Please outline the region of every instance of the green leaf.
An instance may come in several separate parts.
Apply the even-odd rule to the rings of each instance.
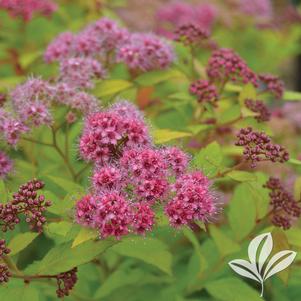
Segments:
[[[221,114],[218,120],[220,124],[224,124],[238,120],[241,116],[240,105],[235,105],[233,106],[232,106]]]
[[[301,94],[300,92],[286,91],[285,92],[283,98],[283,100],[290,101],[301,101]]]
[[[232,200],[230,201],[228,214],[230,227],[235,235],[236,240],[240,241],[250,233],[254,227],[256,223],[256,204],[253,198],[249,187],[245,184],[241,184],[236,187]],[[243,215],[242,219],[242,212],[247,212]]]
[[[240,102],[241,106],[244,106],[244,102],[246,99],[250,99],[255,100],[257,99],[257,95],[255,87],[250,83],[247,83],[242,89],[239,96],[239,104]]]
[[[111,80],[104,80],[97,84],[94,90],[94,94],[99,97],[101,97],[113,95],[130,88],[134,85],[130,82],[125,80],[117,80],[113,79]]]
[[[210,228],[210,233],[218,249],[220,254],[223,258],[229,255],[230,254],[238,252],[240,249],[240,245],[231,239],[227,236],[219,229],[215,226],[211,225]]]
[[[244,282],[238,278],[227,277],[229,278],[225,278],[205,283],[205,287],[209,294],[218,300],[225,301],[264,301],[264,299],[260,297],[260,292],[254,289],[249,286]]]
[[[301,161],[300,160],[291,158],[292,159],[289,159],[288,163],[290,163],[294,165],[301,165]]]
[[[299,228],[293,227],[295,228],[291,228],[285,232],[286,234],[287,239],[290,245],[292,245],[297,246],[301,248],[301,229]]]
[[[26,52],[28,53],[23,53],[20,58],[20,63],[22,67],[26,69],[29,66],[39,58],[44,53],[40,50],[36,51]]]
[[[47,225],[48,231],[53,234],[64,236],[70,231],[73,225],[72,223],[65,221],[62,221],[54,223],[54,222]]]
[[[257,178],[256,175],[249,172],[243,171],[238,171],[234,170],[228,173],[227,172],[227,176],[234,180],[238,181],[239,182],[256,181]]]
[[[156,144],[160,144],[165,143],[169,141],[185,137],[187,137],[191,136],[191,133],[185,132],[174,131],[167,129],[157,129],[159,130],[155,130],[152,134],[154,138],[154,140]]]
[[[33,273],[38,275],[45,274],[55,275],[56,274],[67,271],[75,267],[89,262],[95,258],[95,257],[104,252],[109,248],[116,244],[116,241],[108,240],[103,240],[98,242],[90,241],[86,242],[76,247],[72,248],[70,243],[62,244],[55,247],[50,250],[41,261],[35,262],[26,269],[26,273],[31,274]]]
[[[225,90],[231,92],[241,92],[243,88],[240,86],[234,84],[228,83],[227,83],[225,87]]]
[[[147,263],[151,264],[155,266],[164,272],[170,275],[172,274],[171,267],[172,261],[172,257],[171,253],[167,250],[167,246],[162,242],[159,239],[151,238],[135,237],[133,238],[127,238],[118,244],[117,244],[111,249],[121,255],[127,256],[139,259]]]
[[[52,181],[54,183],[60,187],[67,192],[83,192],[84,190],[85,189],[81,186],[69,180],[63,179],[65,178],[56,177],[48,175],[46,177]]]
[[[2,295],[2,291],[0,293],[1,300],[14,301],[39,301],[39,294],[36,288],[33,287],[27,284],[22,287],[6,287],[8,288],[1,287],[0,291],[3,290],[3,297]]]
[[[160,70],[144,73],[136,78],[135,82],[142,86],[152,86],[164,81],[171,80],[171,79],[182,78],[186,76],[178,70],[176,69],[168,69],[166,70]]]
[[[135,270],[126,271],[122,270],[118,270],[111,274],[96,292],[94,298],[103,298],[109,295],[114,291],[124,286],[131,285],[133,285],[137,283],[142,279],[145,274],[144,272],[138,269],[133,269]]]
[[[207,175],[214,176],[217,172],[222,166],[221,165],[223,160],[223,156],[222,151],[220,146],[217,142],[213,142],[202,149],[201,150],[195,157],[193,161],[193,164],[198,168],[202,169]]]
[[[11,250],[10,255],[14,255],[18,253],[27,247],[39,234],[40,233],[25,232],[27,233],[22,233],[18,234],[14,237],[12,239],[9,243],[7,247]]]
[[[0,180],[0,203],[5,203],[7,200],[7,192],[5,184],[3,180]]]
[[[73,248],[89,240],[94,239],[98,237],[98,233],[95,229],[91,229],[89,228],[83,227],[75,238],[72,244],[72,248]]]
[[[187,131],[188,130],[195,135],[199,134],[200,132],[208,130],[213,128],[213,126],[212,125],[208,125],[202,124],[204,125],[192,125],[187,127]]]

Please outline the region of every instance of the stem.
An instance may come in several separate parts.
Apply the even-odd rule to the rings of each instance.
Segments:
[[[78,180],[79,178],[82,174],[83,173],[90,167],[90,164],[88,164],[79,171],[75,174],[75,180]]]
[[[260,297],[263,297],[264,291],[264,283],[262,280],[261,285],[261,293]]]
[[[245,164],[244,160],[243,162],[242,160],[241,162],[231,168],[230,168],[227,170],[223,172],[220,172],[215,176],[210,179],[222,178],[223,177],[232,171],[233,171],[238,169]]]

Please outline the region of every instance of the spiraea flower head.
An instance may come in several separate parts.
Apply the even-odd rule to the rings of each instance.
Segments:
[[[194,82],[190,85],[189,92],[197,97],[199,103],[208,102],[215,103],[218,99],[218,92],[216,87],[214,84],[209,82],[210,81],[200,79]]]
[[[133,215],[132,222],[132,226],[135,233],[144,235],[147,231],[151,231],[155,222],[155,214],[149,203],[145,202],[139,202],[132,205]]]
[[[301,207],[300,203],[295,200],[293,195],[288,191],[286,189],[283,184],[278,178],[270,177],[264,187],[270,190],[269,197],[270,195],[270,204],[272,207],[272,223],[276,226],[281,227],[285,230],[290,228],[295,220],[301,216]]]
[[[93,78],[104,78],[105,72],[100,63],[96,60],[89,58],[68,58],[60,62],[60,80],[68,85],[73,88],[77,88],[90,89],[94,87]]]
[[[179,176],[183,174],[187,170],[190,158],[187,154],[178,148],[176,147],[168,147],[163,149],[163,155],[165,159],[169,169],[177,176]]]
[[[243,156],[245,160],[251,162],[251,167],[256,167],[257,163],[261,161],[267,161],[283,163],[289,160],[289,155],[285,148],[277,144],[272,143],[271,138],[267,136],[264,132],[258,132],[254,131],[251,127],[241,129],[237,136],[238,139],[235,145],[244,147]]]
[[[254,117],[258,122],[262,122],[269,121],[271,116],[271,114],[269,110],[265,104],[262,101],[258,100],[246,99],[245,102],[246,107],[253,112],[258,113],[258,115]]]
[[[83,225],[86,226],[93,226],[95,210],[96,208],[96,201],[95,197],[89,194],[85,196],[77,202],[76,207],[76,219],[78,223]]]
[[[249,68],[244,60],[236,53],[232,49],[221,48],[213,52],[208,62],[207,71],[208,76],[211,81],[225,82],[229,81],[247,83],[251,83],[255,86],[257,86],[257,77],[255,73]]]
[[[4,152],[0,151],[0,179],[2,179],[6,178],[8,174],[12,171],[13,167],[13,162]]]
[[[273,94],[275,98],[280,99],[283,97],[284,91],[285,89],[284,82],[278,78],[278,77],[271,74],[259,74],[259,84],[263,85],[262,89],[265,90],[266,90]]]
[[[149,34],[135,33],[130,36],[128,43],[121,47],[118,52],[118,60],[125,63],[129,68],[133,70],[144,71],[159,70],[164,69],[170,66],[174,59],[174,54],[172,49],[168,42],[157,36],[153,34]]]
[[[72,290],[76,283],[78,279],[77,276],[77,268],[73,268],[72,270],[62,273],[61,273],[56,276],[57,284],[57,291],[56,289],[57,297],[60,298],[64,298],[65,296],[69,296],[69,292]]]

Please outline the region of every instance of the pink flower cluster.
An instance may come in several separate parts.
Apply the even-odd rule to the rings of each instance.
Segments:
[[[218,99],[218,93],[217,89],[214,84],[210,83],[209,81],[200,79],[200,80],[195,81],[190,85],[189,92],[197,97],[199,103],[208,102],[215,103]]]
[[[159,69],[164,69],[172,63],[174,59],[174,55],[171,46],[165,41],[157,36],[153,34],[145,34],[137,33],[131,35],[127,43],[124,44],[119,50],[117,55],[118,61],[123,62],[131,69],[136,70],[145,71],[149,71]]]
[[[44,55],[45,60],[49,63],[55,61],[59,61],[63,59],[67,59],[73,57],[84,57],[97,58],[101,57],[103,60],[107,59],[109,55],[124,44],[128,38],[129,34],[125,29],[121,28],[113,21],[107,18],[103,18],[90,25],[89,25],[76,35],[70,32],[66,32],[61,34],[52,41],[47,48]]]
[[[258,83],[257,75],[249,68],[244,60],[236,53],[232,49],[221,48],[213,52],[208,62],[207,71],[208,77],[213,81],[219,81],[223,83],[230,81],[237,82],[241,82],[245,84],[250,82],[257,87]]]
[[[183,43],[186,45],[200,45],[203,41],[208,39],[209,35],[208,31],[204,29],[199,26],[192,23],[188,23],[178,26],[174,32],[175,36],[175,40]]]
[[[194,5],[179,1],[175,1],[171,3],[164,6],[158,10],[156,17],[156,31],[160,34],[165,36],[169,38],[174,38],[173,34],[172,34],[175,29],[185,24],[192,23],[198,26],[203,30],[210,32],[214,22],[218,14],[217,9],[214,5],[207,3],[203,3],[196,5]]]
[[[12,171],[13,167],[13,163],[12,161],[4,152],[0,151],[0,179],[2,179],[4,178]]]
[[[52,15],[52,14],[57,8],[57,6],[53,1],[49,0],[0,0],[0,9],[4,9],[8,11],[11,16],[23,18],[24,21],[30,21],[33,17],[34,14],[39,14],[43,15],[47,17]]]
[[[253,112],[258,113],[258,115],[254,117],[258,122],[262,122],[269,121],[271,116],[271,114],[268,109],[267,107],[262,101],[258,100],[246,99],[245,102],[246,107]]]
[[[188,172],[189,156],[176,147],[167,147],[159,149],[152,144],[150,136],[142,115],[135,106],[127,102],[120,102],[106,110],[92,114],[86,120],[82,136],[80,140],[80,152],[83,158],[94,162],[94,171],[91,179],[92,185],[90,193],[79,200],[76,206],[76,219],[79,224],[98,229],[101,238],[112,236],[118,238],[131,232],[143,234],[152,229],[155,224],[155,209],[162,204],[165,213],[169,219],[172,226],[177,226],[189,224],[196,220],[205,221],[215,214],[217,209],[215,200],[210,190],[210,184],[207,178],[200,172]],[[187,214],[183,215],[184,210]]]
[[[268,91],[271,93],[276,97],[274,98],[281,99],[283,96],[285,88],[284,83],[284,82],[278,78],[278,77],[271,74],[259,74],[258,79],[259,77],[259,82],[262,86],[263,85],[262,89]]]
[[[240,0],[239,7],[242,12],[247,15],[257,18],[263,18],[268,19],[272,17],[273,11],[272,4],[271,0],[251,0],[253,1],[245,0]]]

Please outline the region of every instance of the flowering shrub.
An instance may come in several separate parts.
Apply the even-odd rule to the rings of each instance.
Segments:
[[[203,3],[195,6],[178,2],[166,6],[158,12],[157,33],[144,33],[128,29],[108,17],[103,17],[88,24],[77,24],[74,31],[66,31],[52,37],[37,61],[38,68],[29,76],[20,78],[9,90],[0,88],[0,300],[55,300],[62,298],[73,300],[120,300],[120,296],[129,301],[150,300],[261,300],[254,287],[233,275],[226,262],[247,251],[248,242],[262,232],[272,232],[276,248],[300,251],[300,142],[289,140],[291,131],[297,134],[301,127],[287,106],[301,99],[301,93],[287,91],[281,78],[269,73],[257,72],[243,55],[231,48],[217,44],[213,26],[223,12],[220,7]],[[297,258],[295,264],[267,286],[267,300],[277,300],[278,295],[296,301],[300,291],[297,284],[299,273],[297,268],[300,263]],[[270,1],[251,3],[236,1],[236,11],[265,21],[274,15]],[[28,4],[31,9],[27,22],[33,17],[33,4]]]

